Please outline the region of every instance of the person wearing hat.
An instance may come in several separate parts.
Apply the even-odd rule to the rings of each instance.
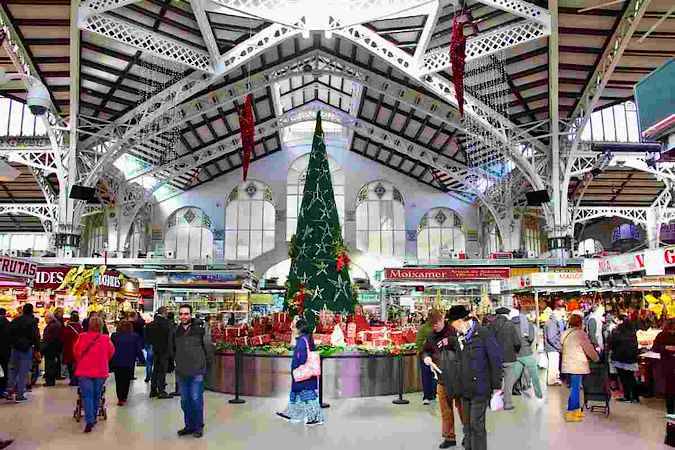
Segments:
[[[513,388],[517,380],[515,367],[517,358],[521,345],[520,333],[513,322],[509,320],[511,309],[506,307],[501,307],[496,310],[497,316],[494,322],[490,327],[502,348],[503,373],[504,384],[503,388],[504,396],[504,410],[510,411],[514,409],[512,396]]]
[[[463,305],[454,305],[448,312],[446,316],[448,322],[456,331],[458,335],[457,346],[458,366],[457,370],[459,380],[458,387],[459,395],[462,399],[462,407],[464,414],[464,450],[487,450],[487,435],[485,423],[486,411],[492,395],[500,391],[502,383],[502,350],[492,332],[478,323],[474,318],[470,317],[470,311]]]

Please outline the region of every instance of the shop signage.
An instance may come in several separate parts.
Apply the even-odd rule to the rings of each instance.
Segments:
[[[580,270],[577,272],[540,272],[531,274],[531,287],[555,287],[576,286],[580,286],[584,285],[583,274]]]
[[[119,290],[121,287],[121,281],[119,277],[119,272],[113,271],[107,271],[102,275],[96,275],[94,280],[94,284],[99,287],[110,290]]]
[[[463,281],[504,279],[509,278],[510,274],[509,268],[496,267],[492,268],[473,268],[463,267],[453,268],[448,267],[444,268],[385,268],[385,280],[390,281]]]
[[[63,281],[65,276],[71,268],[68,267],[40,267],[37,271],[32,288],[42,290],[51,289],[53,290],[58,288]]]
[[[1,255],[0,260],[0,273],[3,275],[7,275],[30,279],[34,279],[37,272],[37,264],[24,260]]]
[[[599,275],[624,274],[645,270],[645,255],[647,251],[658,252],[659,256],[662,260],[665,267],[675,267],[675,245],[654,250],[650,250],[613,256],[602,258],[599,263]]]

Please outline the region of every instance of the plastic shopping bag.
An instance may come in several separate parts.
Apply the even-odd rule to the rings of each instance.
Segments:
[[[491,411],[499,411],[504,409],[503,391],[499,390],[500,391],[495,391],[492,396],[490,402],[490,407]]]

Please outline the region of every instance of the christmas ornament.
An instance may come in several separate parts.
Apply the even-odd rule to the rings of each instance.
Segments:
[[[253,109],[252,105],[253,99],[252,94],[248,94],[245,98],[244,104],[239,112],[240,134],[241,132],[242,150],[243,155],[242,157],[243,179],[246,182],[250,162],[255,143],[255,120],[253,114]]]
[[[465,12],[462,10],[460,14],[456,14],[453,18],[452,25],[452,30],[450,48],[450,57],[452,69],[452,77],[459,109],[460,116],[463,116],[464,110],[463,93],[464,95],[464,80],[466,39],[463,32]]]

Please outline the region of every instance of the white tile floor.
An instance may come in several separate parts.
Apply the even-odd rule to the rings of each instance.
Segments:
[[[326,426],[309,429],[277,420],[272,411],[284,408],[284,399],[247,398],[247,404],[230,406],[227,401],[231,396],[212,393],[206,393],[206,433],[203,439],[179,438],[174,434],[182,425],[179,400],[147,400],[147,386],[140,377],[133,385],[129,404],[121,409],[116,406],[113,382],[108,386],[109,418],[88,435],[82,434],[82,426],[71,419],[76,392],[62,384],[54,388],[39,387],[29,394],[30,402],[17,405],[0,402],[0,438],[13,437],[16,441],[9,450],[48,449],[80,449],[107,450],[158,449],[162,450],[224,448],[229,450],[320,449],[400,450],[436,449],[440,440],[438,405],[422,406],[420,394],[408,395],[410,405],[400,406],[392,405],[390,397],[330,401],[331,407],[326,410],[327,422]],[[583,423],[568,424],[563,421],[561,412],[568,392],[563,388],[553,388],[544,403],[525,398],[515,398],[516,410],[511,412],[488,413],[489,449],[615,450],[619,449],[644,450],[671,449],[663,444],[664,433],[663,402],[659,400],[646,400],[640,405],[614,404],[610,418],[590,413]]]

